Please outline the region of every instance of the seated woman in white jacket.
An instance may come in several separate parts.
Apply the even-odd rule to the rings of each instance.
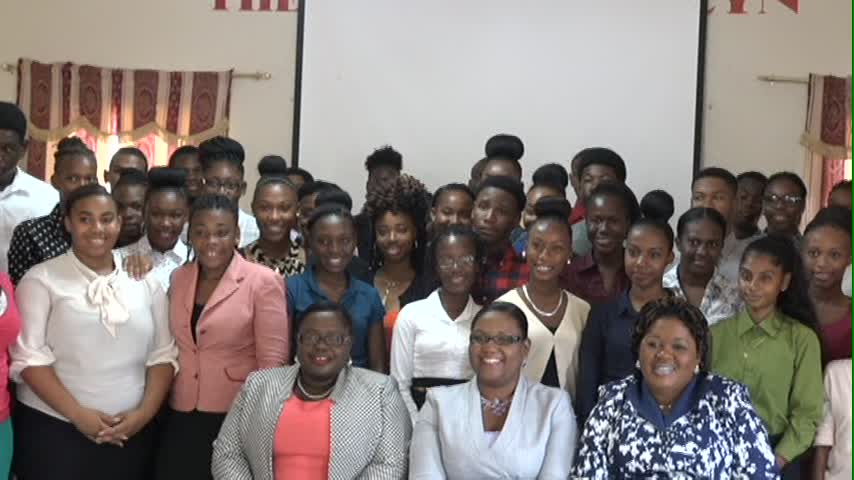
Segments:
[[[437,387],[430,390],[416,423],[410,453],[410,479],[472,479],[476,478],[567,479],[573,463],[576,438],[576,422],[567,392],[528,381],[520,371],[530,348],[525,314],[513,304],[498,301],[482,309],[473,319],[469,350],[469,358],[476,375],[470,382],[450,387]]]

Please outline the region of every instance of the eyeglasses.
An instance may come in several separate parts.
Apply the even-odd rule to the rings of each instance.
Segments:
[[[235,192],[239,191],[242,186],[242,182],[221,182],[217,180],[209,180],[205,179],[204,182],[205,185],[217,191]]]
[[[455,259],[447,258],[448,257],[437,259],[437,268],[443,271],[451,271],[457,268],[464,269],[472,268],[475,265],[476,259],[472,254]]]
[[[470,342],[479,345],[486,345],[491,341],[500,346],[508,346],[522,342],[525,339],[520,335],[509,335],[501,334],[492,336],[483,334],[470,334]]]
[[[309,346],[314,346],[318,345],[322,342],[328,346],[338,347],[346,344],[352,342],[352,336],[341,334],[330,334],[322,335],[315,333],[302,333],[298,335],[297,339],[300,345]]]
[[[768,204],[778,204],[782,203],[788,206],[794,206],[800,203],[803,199],[803,197],[798,195],[783,195],[769,194],[763,196],[763,201]]]

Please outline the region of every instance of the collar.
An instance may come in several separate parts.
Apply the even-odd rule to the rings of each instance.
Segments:
[[[586,215],[586,208],[583,202],[578,202],[573,208],[570,215],[569,220],[569,224],[573,225],[585,219]]]
[[[782,314],[776,310],[766,319],[757,325],[748,308],[744,308],[737,316],[736,320],[738,329],[738,333],[740,336],[755,328],[762,330],[767,335],[773,338],[779,334],[783,326]]]
[[[635,316],[639,313],[634,310],[629,294],[629,289],[626,289],[616,300],[617,310],[618,314],[622,316],[629,315]]]
[[[65,230],[64,219],[64,206],[62,200],[56,204],[56,205],[47,216],[49,220],[65,237],[70,239],[70,234]]]
[[[172,249],[164,252],[157,251],[151,244],[146,233],[137,243],[139,251],[144,252],[149,252],[153,254],[167,255],[171,253],[179,258],[182,262],[187,261],[189,253],[189,247],[179,237]]]
[[[15,175],[10,184],[4,189],[0,192],[4,195],[9,195],[13,194],[22,193],[26,194],[30,193],[30,189],[27,188],[28,178],[26,178],[26,174],[19,168],[21,167],[16,167]]]
[[[592,252],[585,255],[572,260],[571,264],[575,264],[576,265],[575,269],[579,272],[593,269],[597,269],[598,267],[594,258]]]
[[[316,263],[312,263],[305,269],[304,276],[306,284],[311,292],[316,296],[324,298],[328,300],[328,298],[319,285],[316,274]],[[356,287],[355,285],[356,281],[352,276],[349,271],[345,271],[347,278],[347,288],[342,298],[342,302],[353,293]]]
[[[674,422],[691,411],[699,399],[703,390],[703,374],[696,374],[692,379],[674,403],[669,414],[664,414],[645,380],[641,379],[628,392],[629,398],[641,415],[661,429],[669,428]]]
[[[508,244],[504,249],[501,255],[487,256],[484,257],[484,264],[487,266],[493,266],[501,268],[506,262],[521,263],[521,257],[516,252],[512,244]]]

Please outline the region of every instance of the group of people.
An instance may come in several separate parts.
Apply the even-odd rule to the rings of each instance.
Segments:
[[[83,479],[381,479],[752,478],[849,478],[851,474],[851,184],[835,185],[826,206],[800,231],[807,193],[803,180],[791,172],[734,174],[715,166],[699,171],[691,183],[691,207],[670,226],[675,204],[667,191],[653,190],[639,199],[626,184],[628,166],[616,152],[602,147],[583,149],[569,163],[540,166],[525,191],[522,140],[506,133],[490,138],[467,183],[449,183],[432,192],[404,171],[402,154],[386,146],[366,157],[367,194],[357,215],[348,192],[273,155],[259,161],[260,181],[247,193],[242,145],[228,136],[177,149],[165,167],[150,167],[144,153],[133,147],[119,149],[99,182],[95,154],[76,136],[59,141],[49,186],[17,167],[27,149],[27,120],[15,105],[0,102],[0,287],[0,479],[12,472],[18,480]],[[237,206],[242,196],[251,195],[251,215]]]

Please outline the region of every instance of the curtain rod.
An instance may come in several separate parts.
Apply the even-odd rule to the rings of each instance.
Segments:
[[[258,71],[256,72],[234,72],[231,78],[238,79],[250,79],[259,81],[272,79],[272,73]],[[11,74],[15,74],[17,71],[17,65],[10,63],[0,64],[0,70],[4,71]]]
[[[809,79],[802,77],[781,76],[775,75],[761,75],[756,78],[761,81],[771,83],[781,83],[798,84],[809,85]]]

